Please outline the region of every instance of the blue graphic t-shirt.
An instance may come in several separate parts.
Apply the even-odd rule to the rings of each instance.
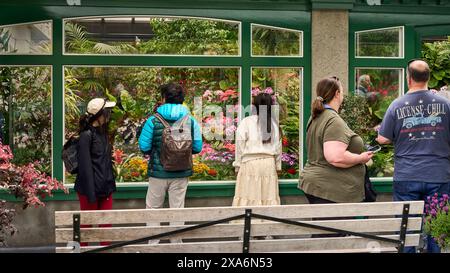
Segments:
[[[427,90],[423,90],[405,94],[404,96],[396,99],[389,107],[385,115],[379,131],[380,135],[391,140],[394,145],[395,154],[394,181],[412,181],[436,183],[443,183],[450,182],[450,101]]]

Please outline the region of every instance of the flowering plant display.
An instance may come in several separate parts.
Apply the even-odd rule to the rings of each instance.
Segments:
[[[93,97],[106,97],[110,100],[118,102],[112,111],[109,129],[113,145],[115,169],[118,182],[135,181],[145,181],[147,175],[144,166],[148,160],[142,155],[138,145],[139,132],[149,116],[155,113],[161,104],[161,99],[158,87],[168,82],[176,82],[183,86],[185,93],[185,100],[183,104],[198,121],[203,130],[203,150],[210,152],[194,156],[198,161],[216,171],[195,172],[191,180],[211,180],[234,179],[234,170],[231,166],[234,156],[234,135],[237,128],[239,105],[239,70],[235,68],[165,68],[143,67],[138,68],[124,67],[65,67],[65,99],[66,107],[71,101],[81,111],[70,111],[71,115],[65,115],[66,136],[75,133],[78,128],[78,121],[80,114],[84,112],[83,107]],[[65,182],[73,182],[75,177],[66,173]],[[215,107],[216,111],[205,111],[209,107]],[[198,99],[201,104],[196,106]]]
[[[444,249],[450,247],[450,228],[449,199],[449,195],[444,193],[441,197],[436,193],[432,196],[428,196],[427,201],[425,207],[425,224],[424,229],[427,234],[431,235],[441,248]]]
[[[0,188],[2,188],[24,202],[23,209],[25,209],[29,206],[45,206],[43,199],[48,196],[52,196],[53,191],[58,190],[62,190],[66,193],[69,193],[62,183],[42,172],[37,169],[35,164],[31,163],[21,166],[12,163],[14,156],[9,146],[0,144]],[[5,233],[12,234],[17,230],[11,224],[12,221],[16,212],[12,209],[7,209],[5,201],[0,200],[0,245],[4,244]]]
[[[121,149],[116,149],[113,153],[113,164],[115,176],[117,182],[136,182],[143,181],[147,178],[148,160],[146,158],[132,154],[127,155]]]
[[[215,180],[234,180],[236,176],[232,163],[235,157],[235,135],[239,121],[238,114],[240,110],[239,95],[239,70],[234,68],[157,68],[143,67],[139,68],[123,67],[65,67],[65,80],[66,90],[72,90],[71,96],[65,96],[66,105],[69,98],[73,99],[75,105],[83,105],[93,96],[104,97],[117,102],[118,107],[112,109],[110,127],[113,143],[115,170],[118,182],[133,181],[144,181],[146,177],[145,163],[146,159],[142,156],[138,146],[138,130],[150,115],[156,111],[160,102],[158,85],[172,81],[181,84],[185,91],[185,106],[202,127],[203,145],[202,153],[194,156],[194,175],[189,179],[198,181]],[[272,69],[278,72],[269,77],[255,77],[251,93],[266,92],[281,106],[280,125],[284,139],[283,153],[289,156],[284,156],[282,178],[298,178],[299,158],[299,112],[300,78],[298,69]],[[66,135],[76,132],[79,114],[72,110],[72,116],[66,115]],[[66,173],[66,182],[75,179]],[[87,81],[90,75],[94,75],[94,79]],[[201,104],[197,105],[199,99]]]

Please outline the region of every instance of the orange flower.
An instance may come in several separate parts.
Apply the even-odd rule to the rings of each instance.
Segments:
[[[217,175],[217,171],[214,169],[210,169],[209,171],[208,169],[208,174],[212,176],[216,176]]]

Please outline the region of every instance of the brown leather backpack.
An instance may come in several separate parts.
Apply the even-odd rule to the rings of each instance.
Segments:
[[[193,144],[191,132],[191,126],[186,126],[185,123],[191,118],[187,114],[180,122],[176,122],[172,127],[158,112],[154,116],[162,123],[164,127],[162,135],[162,140],[160,156],[160,161],[165,171],[180,171],[192,169],[193,164],[192,159],[192,148]]]

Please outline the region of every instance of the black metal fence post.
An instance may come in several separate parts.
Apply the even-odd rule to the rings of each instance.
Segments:
[[[400,244],[398,249],[398,253],[402,253],[404,250],[404,249],[406,242],[406,237],[408,221],[409,212],[410,204],[404,204],[403,209],[401,225],[400,230]]]
[[[243,245],[243,253],[249,253],[250,243],[251,226],[251,222],[252,210],[250,209],[246,209],[245,212],[245,218],[244,216],[245,221],[244,226]]]
[[[81,218],[80,214],[74,214],[73,217],[73,241],[80,243],[81,241],[80,226]]]

